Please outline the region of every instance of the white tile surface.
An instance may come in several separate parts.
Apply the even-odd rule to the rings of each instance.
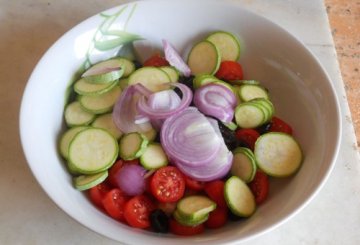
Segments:
[[[41,189],[29,170],[21,149],[18,131],[18,116],[22,93],[32,69],[48,47],[67,30],[82,20],[98,12],[127,1],[95,0],[82,1],[78,0],[47,1],[39,0],[20,0],[12,1],[0,0],[0,109],[1,113],[0,138],[0,244],[114,244],[116,243],[85,228],[69,217],[52,202]],[[283,225],[244,244],[360,244],[360,166],[350,114],[332,40],[325,10],[322,0],[230,0],[272,20],[292,33],[307,45],[320,60],[328,72],[338,93],[342,109],[343,127],[343,136],[341,148],[335,168],[325,186],[307,207]]]

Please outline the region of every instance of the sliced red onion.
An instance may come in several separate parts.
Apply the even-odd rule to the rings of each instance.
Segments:
[[[196,167],[204,165],[215,158],[218,152],[222,143],[220,138],[207,118],[194,107],[189,107],[166,119],[163,124],[160,136],[162,145],[166,153],[173,162],[180,162],[185,165],[192,167]]]
[[[180,161],[174,161],[175,165],[186,175],[196,180],[201,181],[210,181],[222,178],[228,173],[231,167],[233,158],[233,154],[227,148],[225,144],[221,144],[221,148],[216,157],[205,165],[200,166],[196,167],[191,167],[185,164]]]
[[[148,98],[148,104],[152,109],[160,111],[167,111],[172,110],[176,108],[180,105],[181,101],[181,99],[178,95],[174,90],[165,90],[163,91],[158,92],[151,94]]]
[[[136,132],[146,132],[148,127],[148,122],[144,122],[146,125],[139,123],[139,114],[137,110],[137,103],[140,97],[148,96],[152,93],[141,84],[136,84],[126,88],[122,93],[115,105],[113,111],[113,115],[112,113],[114,123],[121,131],[125,133]]]
[[[130,196],[133,196],[142,194],[145,190],[146,185],[144,175],[145,177],[146,171],[143,167],[133,164],[125,164],[121,169],[118,175],[116,180],[118,184],[118,185],[124,192],[126,194]]]
[[[165,58],[167,61],[185,76],[187,77],[191,75],[191,71],[188,65],[186,64],[177,51],[172,45],[171,43],[164,39],[162,41],[164,50]]]
[[[199,110],[203,113],[207,115],[212,116],[226,123],[228,123],[232,121],[234,114],[234,109],[237,103],[236,98],[234,94],[230,89],[218,84],[213,83],[209,83],[199,88],[195,91],[194,98],[194,103]]]
[[[177,87],[181,90],[182,94],[181,102],[179,104],[177,101],[179,97],[175,92],[171,92],[167,91],[168,92],[161,91],[148,96],[148,100],[144,97],[140,98],[137,104],[137,108],[140,113],[152,119],[165,119],[183,110],[189,106],[191,102],[192,98],[192,92],[186,85],[179,83],[171,83],[170,85]]]

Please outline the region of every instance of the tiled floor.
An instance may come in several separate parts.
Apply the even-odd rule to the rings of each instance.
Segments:
[[[360,148],[360,0],[325,0],[325,1],[334,39],[343,78],[354,125],[357,137],[357,143]]]

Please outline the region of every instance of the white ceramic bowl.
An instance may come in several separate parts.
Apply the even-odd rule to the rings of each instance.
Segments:
[[[262,233],[284,222],[304,207],[318,191],[330,173],[338,151],[341,127],[337,100],[330,80],[317,60],[300,42],[287,32],[273,23],[232,3],[224,1],[151,1],[132,3],[104,11],[108,15],[112,15],[127,6],[114,22],[111,28],[125,28],[130,32],[142,35],[156,47],[160,47],[162,38],[168,39],[182,52],[213,30],[225,30],[235,33],[240,37],[242,44],[242,53],[240,62],[243,66],[246,78],[260,80],[269,89],[276,108],[276,114],[290,123],[295,130],[295,135],[302,146],[305,156],[302,169],[292,178],[272,180],[270,195],[266,203],[259,207],[252,217],[242,222],[232,223],[223,228],[190,238],[175,237],[171,235],[161,235],[128,227],[113,220],[93,206],[83,194],[73,188],[70,176],[67,172],[57,149],[58,138],[63,129],[63,110],[67,88],[75,73],[84,62],[87,52],[93,61],[110,57],[116,53],[117,48],[103,53],[88,49],[95,32],[103,22],[109,23],[110,18],[99,14],[88,19],[73,28],[57,41],[44,55],[33,72],[26,88],[22,102],[20,122],[21,138],[25,154],[33,174],[51,199],[62,209],[77,221],[96,232],[113,239],[130,244],[142,244],[145,240],[147,244],[184,244],[188,239],[194,244],[218,244],[245,240]]]

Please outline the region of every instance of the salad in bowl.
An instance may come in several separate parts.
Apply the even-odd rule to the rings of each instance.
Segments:
[[[296,39],[278,26],[265,19],[228,2],[224,3],[212,2],[202,12],[196,11],[204,1],[190,2],[149,1],[131,3],[107,10],[74,27],[49,49],[33,72],[23,98],[21,114],[21,134],[24,150],[33,173],[49,196],[69,215],[94,231],[121,242],[137,244],[145,240],[150,244],[182,244],[188,239],[195,243],[215,244],[245,240],[282,223],[301,209],[318,191],[331,170],[338,147],[339,133],[339,116],[337,101],[330,81],[315,57]],[[213,14],[223,14],[226,18],[214,20]],[[34,132],[37,136],[37,144],[32,144]],[[163,21],[171,16],[171,25]]]

